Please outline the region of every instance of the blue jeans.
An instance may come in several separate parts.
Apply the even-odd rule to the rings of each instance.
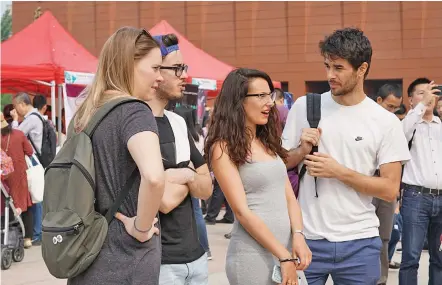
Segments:
[[[31,209],[33,217],[33,236],[32,240],[35,241],[41,241],[42,237],[42,203],[38,203],[32,205]]]
[[[393,227],[389,244],[388,245],[388,253],[389,261],[391,262],[393,256],[398,242],[400,241],[402,233],[403,222],[402,221],[402,216],[399,214],[395,214],[394,217]]]
[[[441,243],[442,233],[442,195],[437,196],[419,193],[415,186],[405,185],[402,201],[401,213],[403,220],[402,245],[402,260],[399,275],[399,285],[418,285],[417,276],[420,257],[423,249],[426,235],[428,238],[428,242],[430,259],[429,276],[429,285],[440,285],[442,280],[442,247]]]
[[[208,265],[207,254],[205,254],[195,261],[185,264],[162,264],[160,270],[159,285],[208,285]]]
[[[192,197],[192,201],[193,209],[195,216],[196,223],[197,227],[198,237],[201,245],[206,252],[210,251],[207,233],[207,230],[205,220],[204,220],[201,208],[199,204],[199,199]]]
[[[309,285],[325,285],[329,275],[332,277],[334,284],[345,285],[376,285],[381,275],[380,268],[380,254],[382,246],[382,240],[378,237],[371,238],[342,242],[330,242],[326,240],[306,240],[309,247],[313,255],[311,264],[305,273]]]

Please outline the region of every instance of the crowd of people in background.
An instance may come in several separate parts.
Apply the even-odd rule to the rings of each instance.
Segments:
[[[412,81],[404,97],[400,86],[385,83],[375,94],[365,94],[363,86],[371,66],[372,48],[369,40],[360,29],[348,28],[335,31],[319,43],[330,91],[321,94],[319,104],[319,126],[311,127],[312,109],[308,96],[299,97],[289,111],[284,102],[284,91],[274,87],[270,76],[261,70],[238,68],[227,76],[212,109],[200,125],[192,110],[170,104],[182,97],[187,77],[187,66],[180,51],[177,35],[170,34],[153,37],[146,30],[124,27],[113,34],[103,46],[94,80],[82,93],[84,99],[71,124],[71,135],[83,132],[99,110],[117,98],[135,98],[139,101],[119,105],[100,122],[91,138],[95,165],[95,209],[99,214],[107,212],[136,168],[135,182],[109,225],[107,236],[99,253],[88,268],[69,278],[68,284],[162,284],[208,285],[208,262],[212,257],[206,227],[221,223],[233,225],[232,231],[224,236],[230,240],[226,260],[226,274],[231,285],[273,284],[300,285],[302,271],[309,285],[324,285],[330,276],[336,284],[387,284],[389,269],[399,269],[399,285],[416,285],[421,252],[425,247],[430,254],[429,285],[439,285],[442,278],[442,100],[440,88],[431,80],[423,77]],[[25,224],[24,247],[41,245],[43,212],[42,203],[33,203],[28,189],[25,157],[36,153],[42,160],[45,147],[45,122],[49,122],[50,110],[45,97],[19,93],[3,111],[1,118],[2,157],[10,157],[14,168],[12,174],[1,176]],[[402,245],[402,261],[398,263],[392,261],[399,240]],[[286,172],[293,169],[299,177],[296,188]],[[58,137],[58,145],[62,146],[66,139],[66,131],[63,125],[63,135]],[[224,204],[225,215],[217,219]]]

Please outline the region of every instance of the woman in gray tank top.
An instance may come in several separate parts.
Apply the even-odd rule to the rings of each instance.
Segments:
[[[216,100],[205,147],[205,152],[216,177],[236,217],[226,258],[226,273],[231,285],[264,285],[276,284],[272,280],[272,275],[275,265],[281,265],[282,285],[297,285],[297,270],[304,270],[311,262],[311,253],[304,239],[301,211],[289,182],[284,161],[287,155],[281,144],[278,134],[278,115],[274,103],[276,95],[270,76],[261,71],[241,68],[233,71],[228,75]]]

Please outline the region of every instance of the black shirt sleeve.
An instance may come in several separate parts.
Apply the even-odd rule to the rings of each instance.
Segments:
[[[153,114],[151,110],[147,106],[142,103],[138,102],[128,103],[121,106],[120,125],[121,127],[120,132],[121,138],[123,141],[124,145],[127,145],[129,139],[134,135],[141,132],[148,131],[155,132],[158,136],[158,130],[156,122]]]
[[[189,131],[188,133],[188,137],[190,148],[190,159],[192,162],[195,168],[196,169],[202,166],[206,163],[203,157],[199,151],[196,147],[192,136],[191,135]]]

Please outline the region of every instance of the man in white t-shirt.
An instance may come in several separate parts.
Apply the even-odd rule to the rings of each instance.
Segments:
[[[321,110],[322,114],[318,129],[309,128],[306,113],[306,100],[304,96],[297,100],[290,111],[282,137],[284,147],[290,151],[287,166],[288,170],[303,162],[307,165],[307,173],[300,182],[299,199],[303,215],[305,237],[313,255],[312,263],[305,273],[310,285],[325,284],[330,274],[337,285],[376,284],[380,276],[380,250],[382,245],[378,232],[379,222],[372,202],[373,196],[390,202],[397,198],[401,177],[401,164],[410,159],[407,143],[399,120],[395,115],[387,111],[365,95],[363,88],[363,82],[369,71],[372,53],[371,44],[362,31],[352,28],[345,28],[334,32],[319,43],[324,60],[327,76],[331,91],[322,94]],[[309,155],[314,144],[320,148],[317,154]],[[372,177],[379,165],[380,177]]]

